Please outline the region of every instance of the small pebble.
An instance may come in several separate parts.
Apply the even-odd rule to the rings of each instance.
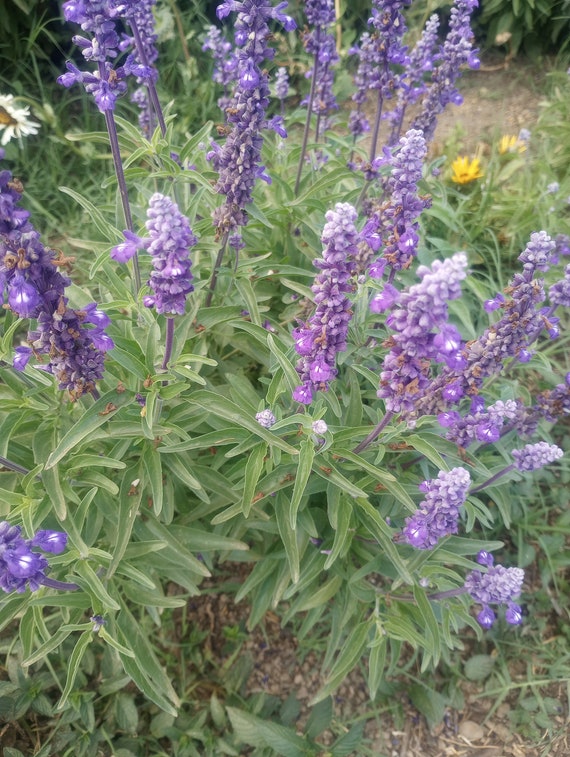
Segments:
[[[459,727],[459,735],[461,736],[470,742],[481,740],[484,736],[485,732],[482,726],[474,721],[466,720],[461,723]]]

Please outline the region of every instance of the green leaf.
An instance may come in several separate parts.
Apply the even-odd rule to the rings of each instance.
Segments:
[[[315,454],[315,446],[311,438],[306,438],[300,443],[299,460],[294,485],[293,492],[288,504],[290,529],[295,529],[297,524],[297,513],[301,500],[305,493],[306,486],[311,473]]]
[[[297,531],[291,524],[290,518],[283,493],[280,492],[275,503],[275,511],[278,530],[285,549],[292,581],[295,585],[299,580],[300,574],[300,560]]]
[[[330,751],[331,757],[350,757],[348,755],[359,754],[361,751],[366,722],[362,720],[351,727],[349,731],[339,738],[332,746]]]
[[[370,651],[368,665],[368,675],[367,682],[371,700],[373,700],[383,679],[386,660],[387,648],[387,640],[385,636],[380,637],[382,638],[376,640]]]
[[[64,186],[59,186],[58,190],[73,198],[79,205],[85,209],[96,227],[106,241],[112,244],[117,244],[122,238],[121,232],[107,221],[101,212],[92,202],[82,195],[74,190]]]
[[[134,482],[140,482],[140,470],[138,462],[128,468],[123,475],[119,492],[117,512],[117,536],[112,557],[107,573],[108,579],[114,574],[121,562],[129,544],[133,527],[138,513],[143,489]]]
[[[313,705],[327,697],[335,691],[349,673],[359,662],[368,643],[368,639],[371,626],[371,621],[367,620],[355,626],[350,633],[326,678],[325,683],[313,699],[310,704]]]
[[[414,684],[407,690],[412,703],[421,714],[426,718],[429,728],[431,729],[438,725],[443,719],[448,700],[436,691],[422,684]]]
[[[55,708],[61,711],[64,707],[70,694],[71,694],[80,665],[87,648],[93,639],[93,634],[92,630],[87,630],[82,633],[66,663],[67,677],[65,686],[61,696]]]
[[[108,610],[119,610],[120,606],[108,593],[100,579],[95,572],[87,562],[83,560],[79,560],[74,564],[74,568],[79,578],[76,578],[76,583],[80,584],[84,590],[97,598],[103,607]]]
[[[244,480],[244,488],[241,503],[241,508],[243,513],[246,518],[248,517],[252,506],[258,481],[264,466],[264,459],[267,453],[267,444],[263,443],[258,443],[251,451],[246,461]]]
[[[343,491],[353,498],[357,498],[368,499],[368,494],[354,484],[337,470],[327,459],[325,464],[320,464],[320,462],[325,456],[320,455],[317,463],[313,463],[313,471],[318,475],[327,481],[337,486]]]
[[[328,570],[343,552],[348,539],[350,526],[353,510],[353,506],[351,500],[341,496],[336,505],[336,515],[335,534],[332,549],[325,562],[324,569]]]
[[[50,455],[45,465],[46,470],[52,468],[72,450],[77,448],[99,427],[105,423],[121,408],[134,401],[134,392],[126,391],[119,393],[114,389],[104,395],[89,408],[59,442],[56,449]]]
[[[170,553],[169,558],[180,567],[185,567],[200,576],[209,577],[211,574],[204,564],[199,561],[186,547],[179,539],[175,537],[167,527],[155,520],[150,519],[144,523],[144,529],[148,531],[152,536],[165,542],[167,547],[161,554],[167,557],[167,549]]]
[[[377,540],[405,583],[413,585],[414,581],[408,569],[406,564],[400,555],[392,540],[392,533],[385,521],[371,504],[368,500],[356,499],[359,506],[358,513],[364,525]]]
[[[145,635],[141,627],[125,606],[117,617],[117,624],[124,638],[128,640],[129,646],[135,657],[127,656],[119,652],[124,669],[147,698],[164,710],[176,716],[180,701],[172,685],[169,677],[158,661],[152,646]]]
[[[292,362],[278,344],[277,339],[273,334],[269,333],[267,335],[267,343],[271,353],[276,359],[283,371],[284,378],[286,379],[290,393],[291,393],[300,382],[299,376]]]
[[[271,748],[277,754],[283,757],[307,757],[313,753],[307,741],[298,735],[294,729],[283,726],[268,720],[262,719],[245,711],[232,707],[225,707],[236,737],[240,741],[250,746]]]
[[[424,658],[427,665],[429,661],[429,656],[433,657],[433,666],[438,664],[441,651],[441,646],[439,628],[433,609],[423,589],[417,585],[413,587],[414,597],[418,608],[422,616],[426,640],[426,649],[429,655]],[[422,672],[425,672],[422,665]]]
[[[472,681],[483,681],[491,674],[495,666],[496,658],[490,655],[482,654],[472,655],[465,663],[464,668],[465,676]]]
[[[333,718],[333,708],[332,697],[329,696],[322,700],[313,707],[311,711],[304,730],[307,735],[310,739],[315,739],[329,727]]]
[[[343,583],[343,578],[337,575],[330,579],[317,590],[312,592],[308,597],[301,597],[294,603],[294,612],[303,612],[320,606],[326,603],[334,596],[335,596]]]
[[[91,624],[82,624],[80,625],[71,624],[64,625],[57,629],[53,636],[22,661],[22,666],[27,667],[41,660],[60,645],[71,633],[79,630],[83,631],[92,629]]]
[[[162,476],[162,470],[160,454],[153,443],[147,442],[144,447],[142,454],[142,459],[147,476],[150,484],[152,495],[153,512],[157,517],[161,514],[163,505],[163,496],[164,488]]]
[[[449,471],[449,466],[435,447],[428,440],[428,434],[423,432],[422,436],[415,434],[406,437],[406,442],[419,452],[424,455],[441,470],[445,471]],[[437,439],[436,435],[429,435],[436,439]]]

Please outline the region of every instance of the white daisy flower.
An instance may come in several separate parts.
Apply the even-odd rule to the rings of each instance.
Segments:
[[[29,119],[29,107],[23,107],[19,108],[14,105],[14,95],[0,95],[0,145],[6,145],[14,136],[20,140],[23,136],[32,135],[37,133],[40,125],[36,122]]]

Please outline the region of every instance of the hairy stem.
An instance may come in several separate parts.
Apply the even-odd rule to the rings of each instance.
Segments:
[[[354,448],[353,453],[358,454],[371,444],[380,434],[392,418],[394,414],[393,411],[388,411],[382,419],[368,436]]]
[[[316,82],[318,73],[319,61],[320,27],[316,28],[316,45],[317,51],[314,58],[313,72],[307,108],[307,116],[304,129],[302,145],[299,161],[294,191],[295,196],[297,196],[300,184],[308,140],[314,100],[316,89]]]

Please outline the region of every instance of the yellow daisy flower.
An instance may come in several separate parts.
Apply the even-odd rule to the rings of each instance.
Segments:
[[[451,178],[452,181],[459,184],[466,184],[484,176],[483,172],[481,170],[479,158],[470,159],[466,156],[458,156],[453,162],[451,166],[453,171]]]
[[[511,135],[503,135],[499,142],[498,150],[499,154],[503,155],[507,153],[514,153],[516,152],[521,153],[527,150],[527,146],[526,143],[519,139],[519,137]]]

